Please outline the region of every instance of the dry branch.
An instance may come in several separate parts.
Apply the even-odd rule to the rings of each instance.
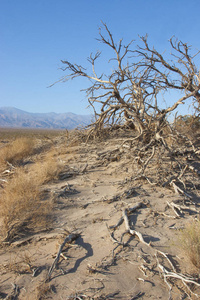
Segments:
[[[129,214],[133,212],[139,208],[141,208],[144,203],[143,202],[139,202],[131,208],[128,208],[127,210]],[[119,220],[116,225],[108,227],[111,229],[115,229],[123,223],[124,219],[123,215]]]
[[[136,236],[139,238],[139,241],[148,246],[149,246],[149,244],[145,242],[141,233],[130,228],[129,222],[127,214],[127,209],[126,209],[124,210],[123,211],[123,216],[125,224],[125,229],[126,227],[127,233],[128,231],[131,235]]]
[[[158,259],[157,258],[157,262],[158,268],[159,268],[161,272],[165,282],[169,288],[169,299],[171,299],[171,292],[172,288],[169,283],[168,284],[167,278],[172,278],[181,280],[182,282],[187,288],[190,293],[194,295],[195,295],[198,299],[200,295],[193,292],[189,286],[188,284],[190,284],[194,285],[198,287],[200,287],[200,284],[196,281],[195,281],[196,279],[192,277],[185,276],[185,275],[174,272],[167,271],[167,270],[164,266],[159,263]]]
[[[175,214],[178,218],[183,214],[183,210],[189,210],[195,212],[195,213],[199,213],[199,211],[194,208],[189,207],[184,205],[179,205],[173,202],[173,201],[169,203],[167,200],[167,204],[170,208],[171,207]]]
[[[157,266],[169,290],[169,299],[171,299],[171,297],[172,285],[170,285],[167,279],[170,278],[178,279],[182,281],[182,282],[186,287],[190,294],[197,296],[195,297],[199,297],[199,295],[195,294],[191,289],[188,284],[192,284],[198,287],[200,287],[200,285],[197,281],[197,279],[192,277],[186,276],[180,273],[177,273],[175,268],[173,264],[166,253],[163,252],[154,248],[151,244],[152,243],[146,243],[141,233],[137,231],[130,228],[128,214],[129,210],[124,208],[123,213],[123,218],[125,225],[126,231],[121,235],[123,236],[126,232],[130,233],[130,234],[138,237],[139,241],[151,249],[152,249],[157,262]],[[172,270],[173,271],[167,271],[167,269],[159,262],[158,255],[162,256],[166,259]],[[180,206],[173,203],[174,205],[169,206],[173,208],[175,207],[179,210],[188,208],[184,206]],[[124,246],[124,244],[120,242],[117,241],[111,233],[111,235],[113,241],[118,243],[117,247],[120,245]],[[114,226],[109,226],[114,229],[118,226],[122,224],[121,218],[118,223]],[[133,211],[142,206],[142,203],[137,203],[139,204],[135,205]],[[139,269],[144,273],[145,266]],[[144,275],[146,276],[146,271]],[[179,216],[179,214],[176,215]]]
[[[12,283],[12,289],[11,293],[6,296],[5,300],[13,300],[17,299],[20,292],[19,286],[17,285]]]
[[[60,246],[58,252],[54,261],[51,267],[50,268],[45,282],[48,282],[51,278],[51,276],[59,261],[60,256],[63,249],[66,243],[70,243],[76,239],[78,238],[79,234],[69,234],[65,239],[63,243]]]
[[[178,193],[185,195],[187,198],[192,199],[192,196],[191,196],[180,188],[181,187],[176,186],[178,185],[174,183],[176,182],[173,181],[169,184],[174,188],[175,193],[180,194]]]

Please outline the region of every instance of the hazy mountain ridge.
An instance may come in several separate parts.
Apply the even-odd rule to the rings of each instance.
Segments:
[[[70,112],[66,113],[56,113],[52,112],[48,113],[31,113],[12,107],[0,107],[0,127],[11,127],[34,128],[38,128],[61,129],[71,129],[75,128],[79,126],[84,126],[88,125],[91,121],[93,115],[78,115]]]

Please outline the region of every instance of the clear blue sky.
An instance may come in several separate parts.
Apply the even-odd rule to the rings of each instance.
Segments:
[[[103,0],[99,1],[89,0],[0,0],[0,106],[13,106],[31,112],[73,112],[79,114],[87,114],[91,111],[86,110],[87,99],[81,89],[87,86],[87,82],[83,80],[76,80],[65,83],[59,83],[50,88],[47,87],[65,74],[59,69],[62,65],[60,60],[68,60],[75,63],[84,64],[90,53],[102,49],[102,45],[95,40],[98,36],[98,28],[103,20],[108,26],[117,42],[122,36],[125,42],[136,39],[138,35],[144,35],[148,32],[150,44],[154,45],[159,51],[163,51],[169,47],[168,40],[173,34],[183,41],[188,43],[196,49],[200,49],[200,0]],[[102,62],[104,68],[109,70],[109,65]]]

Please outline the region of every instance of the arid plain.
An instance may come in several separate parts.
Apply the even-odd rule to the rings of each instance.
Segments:
[[[112,132],[103,139],[87,141],[81,131],[28,131],[14,130],[8,131],[4,129],[0,134],[1,174],[0,178],[1,208],[0,289],[0,299],[127,299],[196,299],[200,296],[199,266],[185,249],[188,224],[199,224],[199,212],[200,206],[198,184],[199,180],[195,173],[191,180],[194,184],[188,192],[182,193],[172,187],[156,185],[153,179],[158,167],[158,161],[153,160],[148,166],[147,175],[136,178],[136,164],[139,168],[138,159],[131,150],[130,142],[135,136],[130,130],[124,131],[117,130]]]

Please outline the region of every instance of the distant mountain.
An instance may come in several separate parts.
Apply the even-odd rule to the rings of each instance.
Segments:
[[[18,127],[27,128],[38,128],[61,129],[71,129],[75,128],[79,126],[85,126],[91,123],[92,115],[79,115],[71,113],[52,113],[54,112],[48,113],[31,113],[12,107],[2,107],[0,110],[0,127],[10,127],[14,128]]]

